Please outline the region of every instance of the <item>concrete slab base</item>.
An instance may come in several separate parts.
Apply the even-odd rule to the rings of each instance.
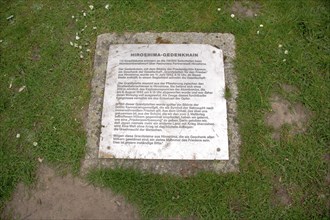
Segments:
[[[239,172],[239,147],[241,142],[236,119],[237,115],[236,110],[236,100],[238,96],[238,91],[236,83],[236,76],[233,69],[233,62],[235,58],[235,38],[232,34],[212,33],[181,33],[175,32],[153,33],[145,32],[147,33],[129,33],[121,34],[111,33],[99,35],[97,39],[94,62],[94,73],[91,85],[91,98],[89,106],[87,126],[87,151],[81,167],[82,174],[86,174],[90,169],[107,167],[112,168],[120,167],[137,169],[143,171],[161,174],[165,173],[184,176],[193,175],[200,171],[212,171],[218,173],[235,172]],[[98,158],[99,142],[101,127],[102,106],[106,74],[108,56],[108,52],[110,44],[141,44],[208,44],[214,46],[223,50],[224,58],[225,80],[226,85],[230,92],[231,96],[227,98],[227,110],[229,149],[229,160],[211,161],[181,160],[142,160]]]

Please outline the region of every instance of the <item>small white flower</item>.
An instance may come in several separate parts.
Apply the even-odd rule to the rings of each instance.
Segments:
[[[77,48],[78,48],[78,44],[76,43],[74,43],[74,47]]]
[[[263,27],[263,24],[258,25],[261,27]]]
[[[4,41],[1,39],[0,42],[1,43]]]
[[[37,142],[33,142],[33,146],[37,146],[39,144]]]
[[[234,18],[236,16],[233,14],[231,14],[231,18]]]
[[[286,62],[286,59],[281,60],[284,62]]]
[[[70,45],[73,46],[74,45],[73,42],[70,41]]]
[[[261,32],[258,30],[257,33],[258,34]]]
[[[87,13],[86,15],[86,12],[83,12],[83,16],[86,17]]]
[[[77,34],[75,38],[77,40],[79,40],[80,38]]]
[[[257,17],[257,14],[255,12],[254,16]]]
[[[76,18],[74,17],[76,16],[72,15],[72,19]]]
[[[221,8],[217,8],[217,11],[221,11]]]
[[[16,138],[20,138],[20,134],[18,132],[16,135]]]
[[[93,5],[89,5],[89,7],[92,11],[94,8],[94,6]]]
[[[80,58],[83,59],[85,57],[81,54],[80,53]]]
[[[13,88],[12,87],[12,85],[13,81],[11,80],[9,85],[9,89]]]
[[[78,19],[77,19],[74,21],[78,22]]]
[[[86,26],[85,24],[84,29],[87,28],[87,24]]]
[[[18,92],[22,92],[26,87],[27,86],[23,86],[19,88]]]
[[[98,28],[95,26],[92,28],[95,30]]]
[[[82,49],[82,46],[80,44],[79,49]]]
[[[38,160],[41,164],[43,162],[43,158],[39,157],[38,156]]]
[[[90,52],[91,50],[90,49],[86,49],[86,52]]]
[[[109,8],[109,4],[107,4],[106,6],[105,4],[105,9],[108,10]]]
[[[286,51],[285,49],[284,54],[288,54],[289,53],[287,49]]]
[[[10,20],[15,17],[14,16],[14,15],[11,15],[5,19]]]
[[[279,44],[278,47],[281,48],[284,46],[281,44]]]

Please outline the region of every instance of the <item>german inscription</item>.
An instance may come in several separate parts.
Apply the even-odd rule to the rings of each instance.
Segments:
[[[208,45],[188,44],[166,44],[158,45],[136,44],[118,44],[110,45],[104,95],[99,154],[100,158],[154,159],[207,160],[228,160],[227,114],[224,94],[225,86],[223,56],[221,50]]]

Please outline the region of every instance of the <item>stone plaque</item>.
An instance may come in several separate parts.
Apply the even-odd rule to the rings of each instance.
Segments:
[[[99,151],[99,158],[152,159],[185,160],[229,160],[227,129],[227,118],[226,101],[224,97],[225,85],[224,67],[222,50],[212,46],[203,44],[116,44],[110,46],[109,51],[104,94]]]

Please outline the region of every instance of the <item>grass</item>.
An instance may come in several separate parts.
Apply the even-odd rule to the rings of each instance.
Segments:
[[[330,27],[330,6],[328,1],[259,1],[260,10],[257,17],[250,19],[238,16],[230,18],[232,1],[219,2],[215,1],[96,1],[92,13],[88,7],[89,1],[10,1],[1,0],[0,12],[0,115],[0,211],[11,195],[17,183],[22,181],[28,184],[34,181],[38,158],[42,158],[47,163],[77,174],[84,152],[85,138],[81,117],[82,108],[86,108],[89,101],[89,84],[92,72],[93,53],[87,53],[86,48],[93,51],[97,34],[109,32],[159,32],[168,31],[225,32],[233,33],[236,37],[237,55],[235,66],[238,77],[239,96],[238,103],[239,122],[243,143],[241,147],[240,173],[219,175],[208,173],[202,173],[186,179],[165,175],[144,174],[133,170],[95,170],[89,174],[89,180],[98,185],[106,187],[126,196],[128,200],[138,206],[143,218],[193,216],[204,219],[253,218],[320,219],[329,217],[329,183],[325,179],[329,171],[329,161],[324,159],[329,153],[329,117],[330,49],[329,45]],[[269,97],[274,93],[282,93],[280,85],[284,83],[295,86],[299,92],[283,95],[292,102],[301,102],[313,114],[307,131],[303,134],[291,136],[285,127],[281,133],[281,141],[272,141],[271,130],[264,124],[264,116],[270,110]],[[80,49],[70,46],[70,41],[75,42],[75,34],[84,28],[83,32],[79,34],[84,58],[80,60]],[[292,201],[289,206],[281,204],[277,192],[284,188]],[[85,18],[82,14],[82,10],[89,12]],[[5,19],[11,15],[15,15],[11,21]],[[104,8],[105,4],[110,4],[109,11]],[[27,87],[19,93],[21,86]]]

